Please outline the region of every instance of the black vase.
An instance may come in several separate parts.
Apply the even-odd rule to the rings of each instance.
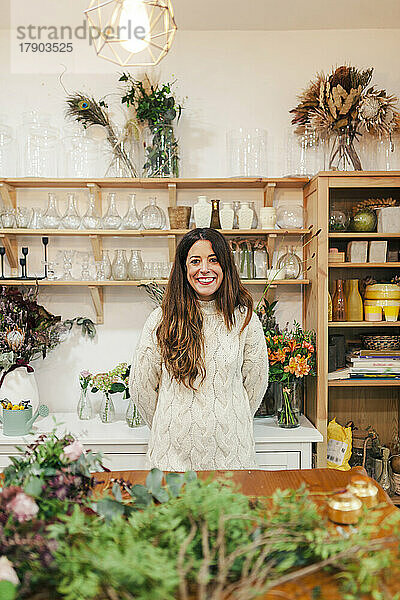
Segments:
[[[255,418],[261,418],[272,417],[276,415],[276,394],[277,388],[276,383],[270,382],[267,389],[265,393],[262,401],[256,413],[255,414]]]

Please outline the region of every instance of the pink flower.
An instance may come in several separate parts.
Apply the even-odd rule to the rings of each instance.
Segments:
[[[19,492],[8,504],[7,507],[14,515],[19,522],[23,522],[31,519],[35,517],[39,510],[38,506],[32,498],[23,492]]]
[[[12,564],[7,557],[3,556],[0,559],[0,581],[8,581],[15,585],[19,585],[19,580],[17,574],[13,568]]]
[[[70,460],[70,461],[74,461],[78,459],[82,454],[85,451],[83,445],[77,440],[74,441],[74,442],[64,448],[63,452],[64,456]]]
[[[91,373],[90,372],[86,370],[82,370],[80,374],[81,377],[86,378],[91,376]]]

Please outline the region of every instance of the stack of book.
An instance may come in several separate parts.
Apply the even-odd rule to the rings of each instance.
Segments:
[[[400,379],[400,351],[386,350],[375,351],[373,350],[360,350],[352,355],[350,359],[349,377],[352,379]]]

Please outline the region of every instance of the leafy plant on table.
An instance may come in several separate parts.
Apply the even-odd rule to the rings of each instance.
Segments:
[[[172,124],[176,118],[178,123],[182,112],[182,106],[178,104],[172,92],[172,87],[175,82],[162,84],[152,83],[147,74],[141,82],[128,73],[123,73],[119,79],[125,86],[125,93],[122,97],[121,102],[135,111],[135,117],[138,123],[149,127],[152,135],[152,144],[145,147],[146,157],[145,163],[143,168],[146,176],[151,177],[179,176],[179,166],[178,143],[175,136]]]
[[[85,451],[81,443],[72,434],[66,434],[59,438],[54,429],[50,434],[42,434],[32,443],[27,445],[26,449],[16,447],[21,452],[21,456],[9,457],[12,463],[4,471],[4,487],[17,486],[21,487],[26,494],[35,499],[39,509],[38,516],[44,518],[50,518],[69,511],[72,504],[84,505],[93,485],[91,471],[102,470],[101,454],[95,454],[91,451]]]

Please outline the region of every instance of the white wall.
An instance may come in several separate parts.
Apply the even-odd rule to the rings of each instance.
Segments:
[[[296,103],[296,95],[316,72],[346,62],[365,67],[374,66],[376,70],[375,83],[393,93],[400,94],[400,30],[358,30],[351,31],[213,32],[178,32],[172,51],[161,64],[159,70],[161,79],[166,81],[176,76],[178,95],[187,97],[179,133],[182,157],[182,177],[209,177],[226,176],[225,131],[230,128],[240,126],[255,126],[267,128],[269,137],[269,176],[279,176],[285,173],[284,135],[288,122],[288,110]],[[93,342],[82,341],[76,334],[48,357],[36,370],[41,396],[53,409],[74,410],[78,394],[77,375],[82,368],[100,371],[111,367],[119,361],[130,359],[144,321],[153,305],[142,290],[128,288],[124,290],[109,289],[105,291],[105,325],[98,327],[98,338]],[[9,35],[3,31],[0,40],[0,113],[5,113],[12,125],[17,124],[23,111],[35,108],[51,113],[55,124],[62,125],[64,92],[55,73],[41,74],[37,72],[40,62],[36,63],[36,72],[32,74],[10,73]],[[94,56],[92,48],[86,50],[65,74],[63,81],[68,90],[81,90],[100,96],[116,90],[118,69]],[[66,318],[77,315],[94,315],[87,289],[54,290],[49,288],[41,293],[41,299],[48,308]],[[278,315],[281,323],[300,317],[300,300],[298,291],[277,293],[280,300]],[[167,256],[166,242],[145,240],[144,247],[145,258],[155,260],[161,251]],[[21,202],[45,203],[45,195],[21,194]],[[141,242],[124,243],[125,247],[140,247]],[[147,193],[139,197],[140,206],[145,204]],[[184,201],[193,202],[193,194],[184,196]],[[52,248],[62,247],[62,241],[56,241]],[[109,240],[110,247],[119,245]],[[284,201],[290,197],[281,196],[279,200]],[[160,196],[162,204],[167,198]]]

